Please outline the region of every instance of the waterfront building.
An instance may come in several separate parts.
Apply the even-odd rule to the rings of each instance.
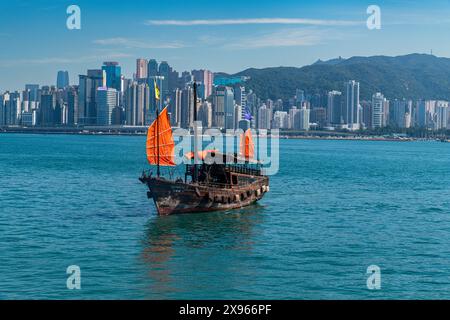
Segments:
[[[287,112],[283,111],[276,111],[274,112],[273,121],[273,128],[276,129],[288,129],[289,127],[289,116]]]
[[[309,130],[310,128],[310,109],[309,109],[304,106],[299,110],[298,117],[298,129],[303,130]]]
[[[6,124],[6,103],[9,99],[9,93],[6,92],[6,93],[0,95],[0,126],[5,126]]]
[[[68,88],[67,93],[67,125],[71,126],[77,124],[78,124],[78,117],[79,113],[78,112],[78,87],[74,86]]]
[[[125,115],[126,125],[133,126],[141,126],[145,125],[150,124],[152,119],[152,115],[149,106],[150,95],[150,91],[149,87],[147,83],[140,83],[136,81],[131,81],[127,83],[127,87],[125,93]]]
[[[295,120],[299,111],[297,108],[298,107],[293,106],[289,111],[289,118],[288,116],[289,123],[288,128],[291,129],[295,129]]]
[[[371,111],[371,128],[380,128],[385,126],[386,124],[386,118],[385,120],[386,113],[384,108],[386,107],[386,101],[387,101],[383,94],[379,93],[375,93],[372,97]]]
[[[56,98],[55,93],[52,91],[46,91],[41,93],[41,99],[39,119],[39,124],[44,127],[49,126],[53,126],[55,123],[55,118]]]
[[[392,126],[400,128],[407,128],[411,127],[412,107],[412,101],[408,101],[404,99],[400,100],[395,99],[390,106],[390,122]]]
[[[97,123],[97,101],[96,96],[98,87],[106,87],[106,79],[105,70],[100,70],[95,69],[91,70],[88,70],[87,75],[79,75],[78,98],[78,115],[76,116],[79,124],[84,124],[93,125]]]
[[[346,88],[345,93],[345,107],[343,110],[343,117],[345,126],[350,130],[358,130],[360,127],[361,118],[360,120],[360,113],[359,92],[360,84],[354,80],[349,80],[345,85]]]
[[[339,91],[330,91],[329,93],[328,91],[327,104],[327,123],[330,125],[339,125],[343,123],[343,116],[342,107],[343,103],[342,98],[342,93]]]
[[[101,87],[97,89],[98,104],[97,125],[103,126],[107,126],[112,125],[113,121],[113,117],[112,116],[114,108],[117,106],[117,90],[113,88]]]
[[[259,108],[258,115],[258,129],[271,129],[272,115],[272,110],[269,108],[264,104]]]
[[[317,108],[312,108],[310,111],[310,121],[311,123],[315,123],[319,128],[323,128],[326,126],[327,122],[326,117],[327,111],[325,108],[319,107],[315,107]]]
[[[448,121],[448,101],[436,101],[435,112],[436,110],[436,115],[435,128],[433,129],[438,130],[447,129]]]

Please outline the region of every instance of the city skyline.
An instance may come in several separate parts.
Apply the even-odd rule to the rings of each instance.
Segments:
[[[77,75],[106,61],[120,61],[127,77],[131,78],[136,57],[170,61],[176,70],[188,70],[204,68],[218,72],[222,71],[232,73],[251,67],[259,68],[284,65],[299,67],[310,64],[319,59],[325,60],[342,56],[399,55],[411,52],[433,52],[440,56],[450,56],[450,45],[444,38],[450,22],[444,14],[450,3],[440,0],[434,7],[415,1],[379,1],[382,14],[381,30],[369,30],[366,25],[368,2],[347,1],[338,5],[327,0],[317,4],[312,1],[285,1],[282,7],[268,1],[248,1],[242,4],[232,1],[225,6],[209,1],[197,1],[190,5],[177,1],[166,1],[159,3],[138,2],[133,6],[117,3],[78,1],[81,11],[81,30],[70,30],[66,29],[67,7],[73,3],[42,0],[38,1],[11,1],[5,4],[0,16],[2,30],[0,37],[3,49],[0,53],[0,91],[16,90],[28,83],[53,84],[57,70],[67,70],[71,76],[70,82],[75,84]],[[20,12],[20,19],[16,19],[14,12]],[[421,42],[416,41],[418,35]]]

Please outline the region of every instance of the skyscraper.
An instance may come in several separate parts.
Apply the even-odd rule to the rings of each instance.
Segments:
[[[121,91],[122,84],[121,81],[122,78],[121,69],[118,62],[104,62],[102,68],[102,69],[105,73],[106,81],[106,87],[116,89],[116,91]]]
[[[172,93],[171,98],[169,104],[169,109],[168,109],[170,116],[170,121],[172,125],[172,126],[176,126],[178,127],[180,126],[181,110],[182,92],[183,91],[177,88]]]
[[[78,124],[78,89],[77,87],[71,86],[73,87],[69,87],[67,94],[67,125],[71,126],[77,124]]]
[[[272,112],[273,111],[264,104],[259,108],[258,115],[258,129],[271,129]]]
[[[436,104],[436,121],[435,130],[440,130],[447,129],[448,119],[448,109],[449,105],[447,101],[437,101]]]
[[[343,122],[342,105],[342,93],[338,91],[331,91],[328,93],[327,110],[327,120],[330,125],[338,125],[342,123]]]
[[[58,71],[57,78],[57,88],[59,89],[63,89],[69,86],[69,75],[68,71]]]
[[[40,120],[39,122],[41,126],[53,126],[55,122],[55,116],[56,98],[55,93],[52,91],[46,91],[41,94],[40,116]]]
[[[146,59],[139,58],[136,62],[136,78],[137,80],[142,79],[146,79],[148,76],[148,62]]]
[[[188,86],[182,90],[181,95],[181,108],[180,106],[181,111],[180,120],[180,124],[181,128],[189,128],[193,122],[192,116],[193,112],[193,91],[192,87]]]
[[[406,99],[400,100],[395,99],[390,107],[390,117],[391,125],[400,128],[408,128],[411,126],[412,106],[412,101],[404,100]]]
[[[150,59],[148,63],[148,78],[158,76],[158,64],[156,60],[154,59]]]
[[[217,86],[213,95],[213,124],[215,127],[227,129],[234,129],[234,94],[232,88],[224,86]]]
[[[101,87],[97,89],[98,106],[97,119],[97,125],[105,126],[112,124],[112,116],[113,110],[117,105],[117,90],[113,88]]]
[[[386,99],[381,93],[377,93],[372,96],[372,116],[371,127],[374,128],[380,128],[385,126],[386,122],[385,116],[385,112],[384,108],[386,104]]]
[[[310,109],[306,108],[306,106],[303,106],[299,111],[298,116],[299,114],[299,129],[302,130],[309,130],[310,128]]]
[[[80,75],[79,78],[78,110],[78,114],[77,116],[79,124],[97,124],[97,88],[106,86],[106,78],[104,70],[88,70],[87,75]]]
[[[149,87],[147,83],[139,83],[135,81],[131,81],[126,89],[125,96],[125,102],[126,124],[132,126],[142,126],[148,124],[147,122],[151,120],[151,115],[149,107],[150,91]]]
[[[162,80],[161,89],[160,87],[161,93],[161,98],[164,99],[169,93],[169,80],[171,69],[169,65],[166,61],[162,61],[159,66],[159,76],[165,77]]]
[[[212,89],[214,77],[214,75],[211,71],[202,69],[200,70],[194,70],[191,72],[193,77],[194,77],[195,81],[200,82],[204,87],[203,95],[202,98],[205,99],[209,97],[212,93]]]
[[[347,126],[349,130],[358,130],[360,127],[360,114],[359,91],[359,82],[353,80],[346,82],[345,101],[345,106],[343,114],[344,122]]]

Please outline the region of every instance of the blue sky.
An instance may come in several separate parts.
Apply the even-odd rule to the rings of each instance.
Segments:
[[[122,65],[124,74],[130,78],[135,70],[135,59],[139,57],[166,60],[178,71],[206,68],[216,71],[237,72],[250,67],[260,68],[274,66],[301,66],[312,63],[318,59],[324,60],[340,56],[347,57],[358,55],[398,55],[416,52],[429,53],[431,48],[436,55],[450,57],[450,0],[426,1],[397,0],[387,1],[290,1],[244,0],[210,1],[202,0],[180,1],[172,0],[150,1],[109,1],[11,0],[0,3],[0,91],[22,89],[25,83],[55,84],[57,70],[69,70],[71,82],[77,84],[78,74],[85,73],[88,68],[97,68],[106,60],[118,61]],[[369,30],[366,26],[367,8],[371,3],[381,7],[382,30]],[[66,8],[74,3],[81,8],[81,30],[67,30],[66,25]]]

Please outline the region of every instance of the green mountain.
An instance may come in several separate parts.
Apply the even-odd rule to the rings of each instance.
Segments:
[[[450,100],[450,59],[424,54],[410,54],[402,56],[390,57],[386,56],[354,57],[347,59],[340,58],[327,61],[318,61],[313,64],[299,68],[291,67],[276,67],[260,69],[249,68],[232,76],[246,76],[250,77],[246,84],[248,88],[253,90],[262,99],[274,99],[281,98],[285,100],[295,95],[296,88],[302,89],[311,94],[333,90],[343,91],[345,81],[355,80],[360,82],[360,93],[361,99],[371,99],[372,93],[381,92],[389,99],[401,98],[414,99],[441,99]]]

